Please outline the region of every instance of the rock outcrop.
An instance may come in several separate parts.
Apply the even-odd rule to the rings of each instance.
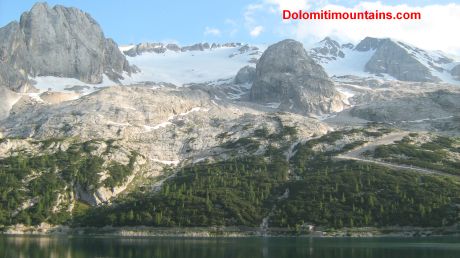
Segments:
[[[451,74],[456,80],[460,80],[460,64],[458,65],[457,65],[451,70]]]
[[[307,53],[300,42],[288,39],[275,44],[269,47],[264,53],[257,64],[256,69],[256,77],[251,90],[250,96],[251,100],[260,103],[279,103],[280,110],[288,110],[300,113],[314,113],[319,114],[337,111],[343,109],[343,103],[338,92],[335,90],[333,82],[329,79],[323,68],[314,61]]]
[[[11,109],[14,104],[19,100],[20,96],[20,95],[3,86],[0,86],[0,120],[4,119],[8,116]]]
[[[19,70],[14,69],[10,64],[0,62],[0,86],[4,86],[14,91],[19,92],[27,92],[30,87],[30,82],[27,77]]]
[[[33,77],[38,76],[51,76],[75,78],[87,83],[101,83],[104,72],[112,79],[116,81],[121,78],[123,72],[132,73],[132,69],[114,41],[110,39],[106,39],[102,30],[97,22],[88,14],[76,8],[69,8],[58,5],[51,8],[45,3],[36,3],[30,11],[22,14],[19,22],[13,22],[0,29],[0,63],[8,68],[2,70],[7,71],[6,76],[2,71],[0,81],[7,81],[7,86],[15,90],[26,84],[18,73],[25,77],[29,75]]]
[[[239,70],[234,80],[235,83],[238,84],[251,83],[254,81],[256,73],[256,69],[254,67],[250,66],[245,66]]]

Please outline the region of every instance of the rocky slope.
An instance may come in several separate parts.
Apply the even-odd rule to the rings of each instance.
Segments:
[[[316,114],[328,113],[342,110],[344,107],[338,92],[334,89],[334,85],[321,66],[316,63],[307,53],[300,42],[292,40],[284,40],[269,47],[263,54],[256,66],[256,76],[251,89],[251,100],[261,103],[273,103],[280,106],[281,110],[288,110],[303,113],[318,113]]]
[[[75,78],[88,83],[102,83],[102,75],[105,74],[114,81],[118,81],[124,72],[130,73],[134,71],[113,40],[106,39],[98,23],[88,14],[75,8],[69,8],[57,5],[52,8],[45,3],[36,3],[31,10],[22,14],[19,22],[13,22],[0,29],[0,59],[2,64],[0,81],[13,90],[17,90],[26,85],[26,76],[51,76]]]
[[[8,157],[24,154],[28,164],[51,164],[44,161],[37,163],[36,159],[45,159],[57,162],[56,173],[62,176],[66,181],[53,186],[52,190],[59,194],[50,199],[37,199],[33,192],[24,194],[20,202],[25,204],[17,211],[30,209],[42,201],[56,208],[56,212],[46,211],[52,214],[71,211],[82,202],[95,206],[108,202],[119,195],[137,189],[146,189],[153,190],[162,185],[161,178],[168,176],[168,169],[206,160],[210,162],[225,160],[234,157],[264,153],[268,145],[267,140],[253,141],[259,131],[275,135],[287,128],[296,128],[297,139],[307,139],[315,135],[320,135],[328,131],[328,127],[317,120],[294,114],[266,113],[253,108],[231,103],[225,100],[216,100],[205,90],[196,87],[188,88],[163,87],[155,89],[143,86],[113,86],[77,99],[55,104],[38,101],[24,95],[14,106],[9,116],[1,124],[0,162],[13,162]],[[75,167],[76,173],[75,179],[66,179],[67,155],[70,160],[79,158],[71,164],[91,164],[91,168]],[[54,175],[47,173],[47,166],[40,166],[30,168],[40,175],[36,180],[47,180]],[[294,140],[279,136],[269,142],[278,146],[292,144]],[[135,160],[130,160],[135,153]]]
[[[429,68],[424,66],[416,57],[412,55],[404,48],[400,42],[395,42],[389,39],[384,39],[378,41],[376,50],[374,54],[366,64],[365,71],[375,74],[387,74],[399,80],[404,81],[436,82],[441,81],[441,79],[432,75]],[[356,48],[359,51],[360,44]],[[414,50],[418,52],[418,49]]]
[[[458,86],[445,84],[395,81],[374,80],[351,77],[334,78],[339,90],[345,92],[349,96],[348,100],[353,107],[340,113],[339,113],[325,121],[330,124],[349,125],[364,124],[368,122],[377,122],[390,124],[395,127],[418,131],[437,131],[457,135],[459,134],[458,128],[459,122],[458,116],[460,93]]]

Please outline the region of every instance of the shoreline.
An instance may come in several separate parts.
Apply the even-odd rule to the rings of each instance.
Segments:
[[[140,226],[126,227],[114,227],[110,226],[100,227],[81,227],[55,226],[43,223],[37,226],[30,226],[18,225],[7,227],[0,229],[0,236],[67,236],[108,237],[144,238],[153,237],[172,237],[195,238],[228,238],[251,237],[304,237],[327,238],[331,237],[348,238],[400,237],[425,237],[460,236],[460,226],[455,225],[448,227],[386,227],[378,228],[374,227],[352,228],[333,229],[325,228],[320,228],[313,230],[298,230],[286,228],[268,228],[268,230],[261,230],[260,228],[242,227],[198,227],[176,228]]]

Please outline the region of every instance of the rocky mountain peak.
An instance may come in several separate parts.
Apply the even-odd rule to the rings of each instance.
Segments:
[[[408,49],[407,46],[389,39],[384,39],[379,41],[378,46],[375,53],[370,60],[366,63],[365,68],[366,71],[376,74],[382,74],[384,73],[390,75],[399,80],[405,81],[426,82],[437,82],[441,80],[431,74],[430,68],[422,64],[420,59],[416,58],[416,53],[411,53],[412,49]],[[407,51],[411,50],[411,52]]]
[[[330,60],[334,60],[338,58],[343,58],[346,56],[345,55],[340,44],[336,41],[330,38],[331,37],[326,37],[321,41],[317,44],[318,45],[310,50],[310,54],[317,60],[324,59]]]
[[[5,81],[9,82],[6,86],[13,89],[20,87],[16,84],[24,84],[17,80],[13,81],[9,78],[18,77],[18,72],[23,76],[51,76],[75,78],[87,83],[102,83],[102,75],[105,74],[115,82],[122,77],[123,72],[130,73],[134,71],[130,66],[114,41],[110,39],[106,39],[100,26],[90,15],[76,8],[70,8],[58,5],[51,7],[46,3],[36,3],[29,12],[25,12],[21,15],[19,23],[13,22],[0,29],[0,49],[2,64],[17,75],[8,75],[8,79],[0,78],[0,82]]]
[[[370,50],[374,50],[380,47],[383,42],[385,42],[392,41],[388,38],[380,38],[366,37],[356,45],[355,50],[362,52],[365,52]]]
[[[250,96],[253,101],[264,103],[279,103],[281,109],[295,110],[296,112],[307,113],[325,113],[342,108],[341,101],[337,98],[338,94],[334,89],[334,85],[321,66],[316,63],[308,54],[301,43],[291,39],[287,39],[270,46],[263,54],[257,64],[256,69],[256,76],[252,87]]]

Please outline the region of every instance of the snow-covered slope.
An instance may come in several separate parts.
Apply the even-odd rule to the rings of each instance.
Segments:
[[[395,79],[411,81],[411,80],[440,82],[444,82],[454,84],[460,84],[450,72],[460,61],[456,59],[438,51],[426,51],[406,43],[390,39],[385,39],[367,38],[363,40],[356,46],[350,44],[342,44],[329,38],[326,38],[315,45],[309,52],[312,57],[325,68],[329,76],[337,76],[352,75],[364,77],[376,77],[393,80]],[[414,74],[412,77],[406,78],[405,73]]]
[[[180,86],[191,83],[197,83],[221,81],[233,78],[239,69],[247,65],[254,65],[262,53],[265,48],[264,46],[255,46],[228,44],[228,46],[220,46],[213,48],[209,48],[202,50],[189,50],[190,47],[183,47],[184,50],[174,51],[165,48],[164,52],[160,53],[154,52],[147,52],[141,53],[135,56],[126,56],[130,63],[136,65],[141,71],[130,75],[124,74],[124,80],[119,80],[125,85],[148,82],[159,83],[170,83]],[[77,79],[51,76],[39,76],[30,78],[35,82],[34,87],[38,89],[40,93],[48,91],[59,92],[74,92],[81,95],[85,95],[93,92],[99,88],[117,84],[104,75],[102,83],[96,84],[88,84]],[[120,51],[128,51],[136,46],[134,45],[120,47]]]
[[[147,52],[133,57],[127,56],[128,61],[132,64],[136,65],[141,71],[130,76],[125,76],[125,80],[122,81],[123,84],[128,84],[144,82],[159,82],[172,83],[179,86],[190,83],[199,83],[215,81],[221,79],[227,79],[235,76],[239,69],[247,65],[255,65],[255,61],[259,58],[262,53],[261,48],[250,47],[249,49],[245,48],[242,50],[243,47],[225,47],[210,49],[191,51],[166,51],[163,53]]]

